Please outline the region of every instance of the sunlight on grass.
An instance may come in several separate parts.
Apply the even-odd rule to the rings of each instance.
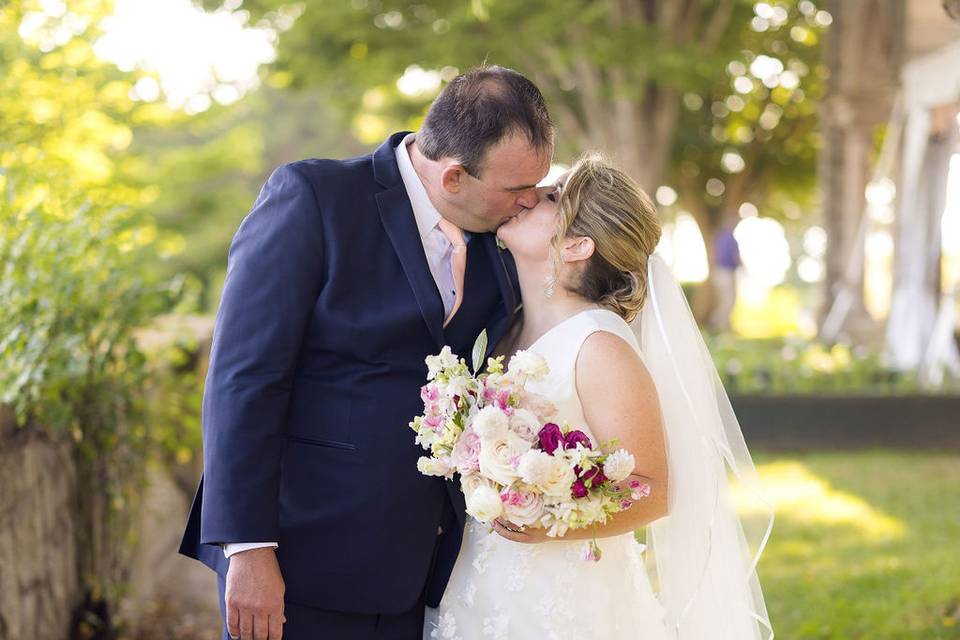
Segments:
[[[881,512],[859,497],[834,488],[827,482],[810,471],[804,464],[793,461],[779,461],[758,466],[766,497],[773,504],[777,517],[785,517],[800,523],[822,525],[846,525],[857,529],[867,541],[884,541],[904,537],[908,528],[902,520]],[[732,490],[732,497],[739,512],[745,516],[765,515],[762,505],[752,496],[735,485]],[[793,549],[799,555],[809,550]]]

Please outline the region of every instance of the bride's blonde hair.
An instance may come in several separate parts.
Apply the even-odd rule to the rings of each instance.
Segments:
[[[558,202],[560,227],[553,243],[553,253],[558,273],[561,262],[558,246],[565,237],[590,237],[595,245],[595,251],[575,282],[563,283],[568,290],[614,311],[628,322],[632,321],[645,303],[648,289],[646,264],[661,238],[661,225],[652,201],[634,180],[598,153],[592,151],[582,156],[574,165],[560,191]]]

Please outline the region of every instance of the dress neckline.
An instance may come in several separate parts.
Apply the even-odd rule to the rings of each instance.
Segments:
[[[620,316],[608,309],[601,307],[592,307],[580,311],[562,320],[554,325],[542,334],[523,351],[531,351],[545,339],[556,331],[561,327],[567,324],[585,314],[595,312],[604,312],[611,313],[619,318]]]

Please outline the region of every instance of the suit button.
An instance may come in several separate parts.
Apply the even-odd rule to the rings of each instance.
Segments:
[[[437,533],[438,536],[443,534],[443,530],[441,525],[440,527],[439,525]]]

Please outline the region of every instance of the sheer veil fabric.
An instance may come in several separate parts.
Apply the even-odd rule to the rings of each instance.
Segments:
[[[774,523],[774,510],[762,493],[760,481],[738,422],[687,301],[669,267],[657,253],[648,260],[648,300],[631,326],[639,343],[643,360],[656,384],[663,418],[669,465],[669,514],[647,528],[647,562],[665,611],[669,637],[684,640],[771,640],[774,636],[757,573],[757,564],[769,539]],[[766,516],[761,522],[744,527],[735,510],[731,490],[736,482],[739,493],[754,502]]]

